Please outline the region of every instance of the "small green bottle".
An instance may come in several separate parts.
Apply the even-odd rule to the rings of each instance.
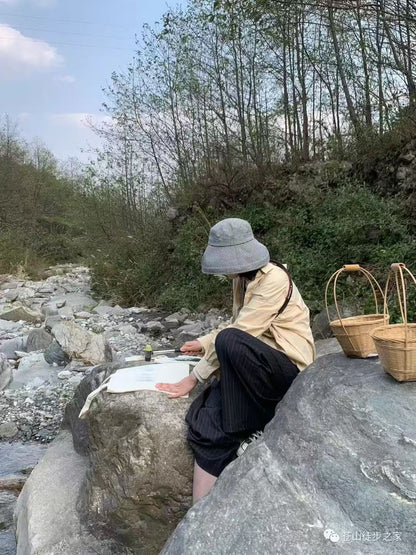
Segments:
[[[149,344],[145,346],[144,351],[144,360],[150,362],[152,357],[153,350],[151,345]]]

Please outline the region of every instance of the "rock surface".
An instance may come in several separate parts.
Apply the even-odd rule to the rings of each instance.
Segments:
[[[102,336],[88,331],[78,325],[74,322],[63,322],[53,327],[52,332],[57,342],[65,353],[71,358],[79,359],[88,364],[98,364],[105,361],[112,361],[112,356],[111,349],[108,344]]]
[[[17,322],[21,320],[28,322],[33,323],[41,322],[43,318],[41,313],[37,311],[31,309],[21,304],[16,303],[12,306],[7,308],[0,313],[0,319],[7,320]]]
[[[56,368],[48,364],[44,359],[43,353],[31,353],[21,359],[18,369],[14,372],[12,381],[8,389],[19,389],[25,386],[31,388],[38,387],[45,384],[53,384],[57,383],[57,375]]]
[[[188,399],[168,399],[165,394],[142,391],[118,395],[103,393],[93,402],[87,419],[89,436],[91,465],[85,490],[84,510],[93,524],[112,535],[137,553],[149,554],[158,553],[169,535],[186,512],[191,503],[193,459],[185,438],[186,432],[184,418],[191,401],[198,392]],[[95,370],[86,381],[91,383],[87,389],[83,388],[83,397],[109,373],[115,370],[116,364],[106,370],[103,364],[99,377]],[[72,409],[74,417],[82,402],[79,398],[77,407]],[[73,429],[76,436],[80,431],[80,427]],[[70,415],[67,407],[68,422]],[[74,443],[80,443],[79,437]]]
[[[45,350],[43,354],[45,361],[49,364],[55,364],[61,366],[67,365],[70,361],[70,357],[64,352],[62,348],[57,342],[58,341],[53,340],[50,344]]]
[[[72,439],[70,433],[63,431],[53,442],[40,462],[29,477],[16,504],[15,515],[18,545],[17,555],[56,555],[60,554],[71,555],[109,555],[130,553],[127,549],[110,540],[94,537],[83,524],[76,509],[77,500],[82,489],[88,464],[87,460],[72,449]]]
[[[0,348],[0,353],[2,353],[9,359],[14,359],[18,358],[15,353],[17,351],[21,351],[25,350],[26,346],[26,338],[22,337],[16,337],[18,338],[8,339],[1,343]]]
[[[297,377],[265,431],[263,438],[248,448],[245,454],[226,468],[210,493],[193,507],[175,531],[163,550],[164,555],[190,555],[214,553],[265,554],[390,554],[414,555],[416,548],[416,383],[399,383],[383,372],[378,360],[349,359],[341,354],[331,354],[318,359],[316,363]]]
[[[312,323],[312,329],[313,335],[315,340],[325,339],[333,337],[332,329],[331,329],[326,308],[314,316]],[[357,313],[354,307],[340,305],[339,308],[341,317],[350,317]],[[330,321],[338,320],[338,314],[336,309],[334,305],[328,306]]]
[[[53,338],[50,333],[43,329],[33,329],[29,334],[27,339],[26,348],[27,352],[42,350],[44,350],[53,342]]]

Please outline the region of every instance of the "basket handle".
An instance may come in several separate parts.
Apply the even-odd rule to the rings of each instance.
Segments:
[[[346,336],[350,343],[352,348],[355,349],[350,337],[345,328],[342,321],[337,300],[337,285],[338,279],[342,272],[360,272],[366,277],[370,284],[372,289],[376,309],[376,313],[379,314],[379,309],[376,291],[374,285],[375,284],[380,292],[384,302],[385,307],[385,298],[382,290],[379,284],[373,275],[367,270],[363,268],[358,264],[346,264],[332,275],[328,281],[325,290],[325,302],[328,321],[330,323],[330,318],[328,306],[328,292],[330,284],[334,279],[333,290],[333,294],[335,306],[338,318]]]
[[[408,330],[407,307],[406,285],[404,279],[404,275],[403,271],[406,271],[410,276],[416,285],[416,279],[410,270],[406,267],[404,263],[391,263],[389,274],[387,280],[385,289],[383,314],[386,315],[387,311],[387,294],[391,276],[394,275],[400,310],[405,330],[405,347],[408,347]],[[399,275],[400,277],[400,285],[399,282]]]
[[[350,272],[357,271],[361,271],[362,269],[360,265],[358,264],[345,264],[347,265],[343,265],[343,270],[346,271],[352,271]]]

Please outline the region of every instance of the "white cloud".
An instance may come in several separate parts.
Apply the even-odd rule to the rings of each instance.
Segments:
[[[5,24],[0,24],[0,72],[2,78],[11,79],[19,78],[35,70],[41,70],[56,67],[63,63],[63,59],[57,52],[57,50],[46,42],[25,36],[17,30],[10,26]]]
[[[56,81],[64,83],[72,84],[73,83],[76,81],[75,77],[74,77],[70,75],[62,75],[64,76],[60,76],[56,77]]]

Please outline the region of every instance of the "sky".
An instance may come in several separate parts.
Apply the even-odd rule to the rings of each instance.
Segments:
[[[169,6],[184,5],[187,1],[149,0],[0,0],[0,116],[8,115],[16,123],[21,137],[29,141],[39,138],[61,161],[74,156],[86,161],[91,156],[88,151],[99,145],[99,140],[88,126],[87,121],[100,122],[106,115],[100,110],[105,97],[102,90],[109,83],[112,71],[124,71],[134,56],[135,38],[145,23],[151,24],[160,19]]]

